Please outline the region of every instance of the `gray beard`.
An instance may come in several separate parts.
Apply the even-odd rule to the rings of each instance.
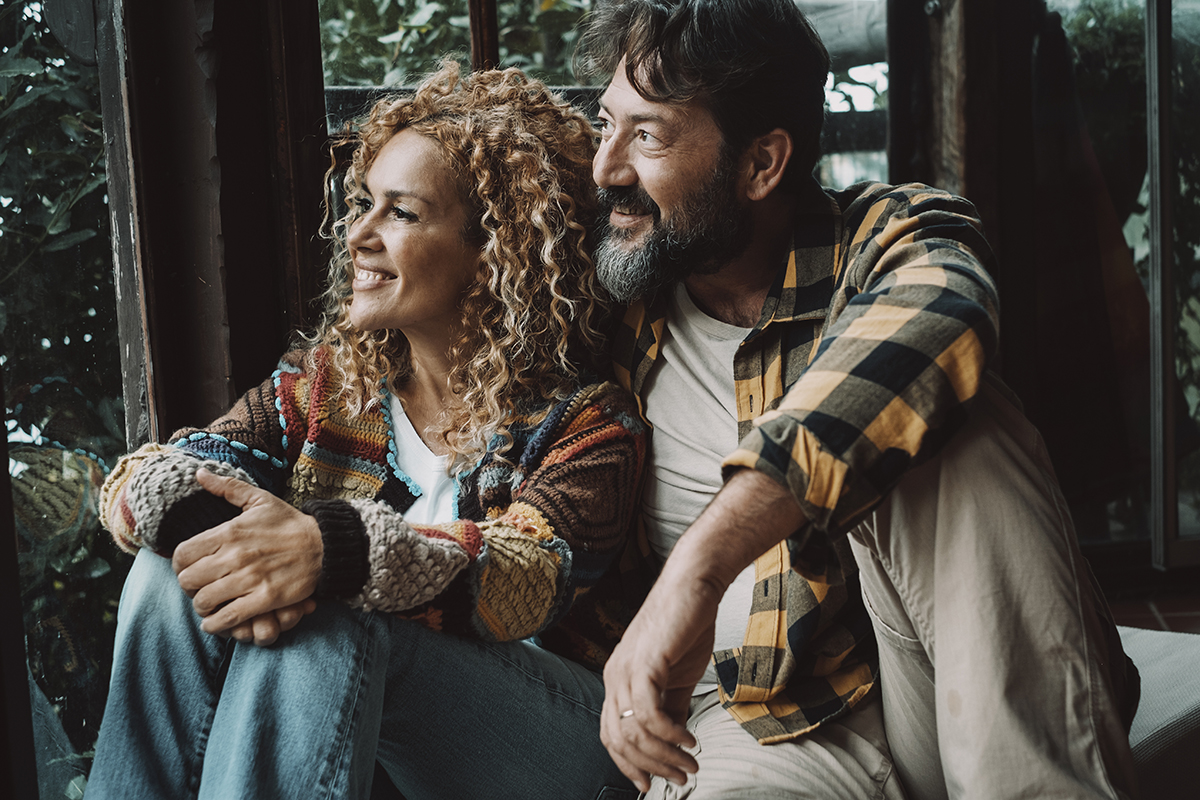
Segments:
[[[621,247],[633,238],[629,232],[611,227],[607,215],[602,217],[597,237],[599,241],[594,257],[598,279],[615,301],[622,303],[631,303],[691,275],[713,274],[744,252],[752,236],[752,222],[747,206],[738,204],[734,198],[734,166],[731,160],[723,157],[709,182],[698,191],[684,199],[676,219],[663,224],[656,205],[652,210],[654,223],[643,244],[630,251]],[[599,191],[601,208],[610,211],[622,194],[639,193],[650,202],[638,186]]]
[[[615,301],[628,304],[643,297],[664,285],[683,279],[689,272],[684,263],[674,258],[666,251],[669,246],[657,225],[651,232],[644,245],[631,251],[622,249],[620,244],[632,238],[625,232],[608,228],[595,252],[595,261],[598,279]]]

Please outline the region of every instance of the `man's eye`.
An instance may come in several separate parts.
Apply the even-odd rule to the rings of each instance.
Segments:
[[[639,130],[636,134],[640,142],[646,143],[650,143],[656,141],[655,137],[648,132],[644,130]]]

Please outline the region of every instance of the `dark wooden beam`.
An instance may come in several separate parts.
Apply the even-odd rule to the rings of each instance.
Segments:
[[[272,0],[248,5],[237,0],[217,0],[214,6],[213,45],[219,59],[215,82],[216,108],[216,151],[220,166],[220,220],[231,382],[236,395],[265,379],[288,344],[289,334],[316,321],[310,303],[318,292],[324,252],[318,237],[323,171],[321,149],[326,138],[318,12],[316,0]]]
[[[496,5],[496,0],[468,0],[471,35],[472,69],[476,71],[495,68],[500,65],[499,48],[499,35]]]
[[[0,795],[13,800],[37,800],[38,789],[31,714],[29,674],[26,664],[14,511],[10,476],[7,467],[0,471],[0,608],[4,609],[0,616],[0,717],[3,721],[0,731]],[[0,459],[8,463],[7,437],[0,439]],[[4,397],[3,370],[0,366],[0,397]]]
[[[141,219],[138,213],[137,187],[134,178],[129,111],[123,0],[96,0],[96,45],[103,123],[107,143],[106,166],[113,253],[114,283],[117,295],[117,319],[121,353],[127,444],[131,450],[158,437],[158,420],[151,410],[155,405],[155,385],[149,347],[147,293],[143,268],[145,261],[142,248]]]
[[[125,26],[130,138],[137,219],[141,229],[143,282],[152,368],[151,394],[159,439],[178,427],[203,423],[222,413],[233,401],[220,218],[221,165],[217,154],[215,83],[220,58],[213,39],[212,5],[175,0],[125,0],[123,22]]]
[[[105,45],[120,54],[104,66],[105,124],[110,142],[110,187],[116,187],[113,207],[127,408],[133,412],[129,443],[163,438],[180,426],[203,424],[227,410],[236,395],[267,375],[295,329],[310,326],[315,318],[311,302],[318,292],[324,252],[318,238],[325,130],[317,0],[271,0],[253,5],[224,0],[198,5],[187,0],[98,0]]]
[[[1033,162],[1032,94],[1032,62],[1035,0],[889,0],[889,114],[888,143],[890,179],[895,183],[921,181],[964,196],[975,204],[1000,263],[996,274],[1005,321],[1001,328],[1001,373],[1021,397],[1034,401],[1038,391],[1029,368],[1037,345],[1031,323],[1036,313],[1030,286],[1033,263],[1025,257],[1031,245],[1028,194]]]

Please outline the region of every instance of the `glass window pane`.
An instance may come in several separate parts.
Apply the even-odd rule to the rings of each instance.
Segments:
[[[447,54],[468,62],[471,48],[468,7],[464,0],[320,0],[321,30],[326,86],[398,86],[415,84],[423,74],[435,68],[439,59]],[[592,0],[514,0],[497,3],[501,66],[516,66],[552,85],[576,85],[570,66],[578,20],[591,9]]]
[[[436,67],[437,60],[445,54],[468,60],[470,52],[469,16],[465,0],[434,2],[423,0],[320,0],[321,35],[326,86],[399,86],[414,83],[419,76]]]
[[[840,188],[862,181],[887,182],[888,168],[886,149],[888,67],[886,60],[886,1],[882,0],[850,3],[831,3],[826,0],[797,3],[823,39],[834,65],[825,88],[828,110],[822,141],[823,156],[817,167],[817,178],[822,185]]]
[[[1178,451],[1179,527],[1181,536],[1200,537],[1200,0],[1177,0],[1173,3],[1172,24],[1172,62],[1170,138],[1177,178],[1172,200],[1172,224],[1174,235],[1174,253],[1164,263],[1173,264],[1176,296],[1175,323],[1175,359],[1182,405],[1176,438]]]
[[[98,83],[96,68],[81,65],[64,51],[43,22],[40,3],[0,0],[0,259],[0,355],[5,374],[5,420],[17,531],[23,611],[41,798],[80,797],[107,693],[116,608],[128,561],[98,524],[96,500],[108,467],[125,449],[124,421]]]
[[[507,2],[500,1],[497,5],[501,65],[517,67],[552,86],[577,85],[581,82],[575,78],[571,65],[580,20],[593,7],[593,0],[514,0]]]
[[[1037,36],[1034,65],[1035,186],[1031,204],[1034,219],[1054,219],[1054,225],[1039,225],[1035,236],[1037,339],[1049,344],[1039,349],[1036,364],[1039,397],[1024,398],[1047,443],[1082,541],[1105,542],[1148,538],[1150,414],[1147,176],[1144,3],[1127,0],[1053,0]]]

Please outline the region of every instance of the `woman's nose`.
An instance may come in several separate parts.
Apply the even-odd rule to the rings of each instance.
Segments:
[[[347,234],[347,245],[355,250],[371,249],[376,237],[375,225],[370,212],[361,215],[351,222]]]

